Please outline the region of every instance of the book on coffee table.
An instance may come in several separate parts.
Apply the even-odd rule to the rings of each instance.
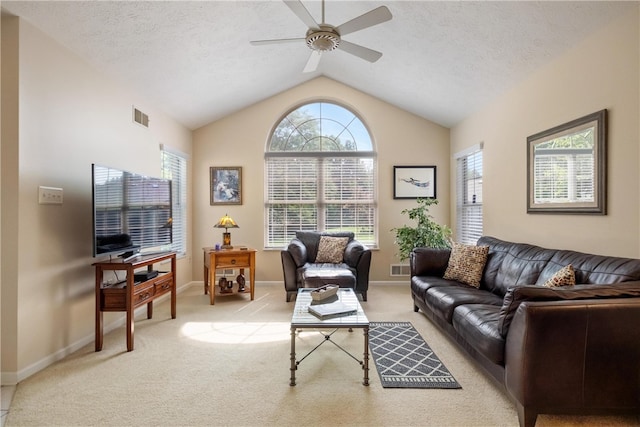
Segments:
[[[357,313],[357,309],[352,306],[347,305],[340,301],[330,303],[313,305],[310,305],[308,311],[321,319],[325,319],[335,317],[345,316]]]

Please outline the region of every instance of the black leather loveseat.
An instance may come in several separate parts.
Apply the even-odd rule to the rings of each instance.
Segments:
[[[411,276],[411,290],[415,311],[421,311],[456,342],[503,387],[516,404],[521,426],[533,427],[539,413],[578,414],[629,412],[640,415],[640,260],[593,255],[565,250],[553,250],[525,244],[507,242],[491,237],[482,237],[476,245],[488,247],[488,254],[478,288],[452,280],[444,279],[452,250],[417,248],[410,254]],[[575,286],[547,287],[542,285],[570,264],[575,272]]]
[[[363,301],[367,301],[367,293],[369,282],[369,274],[371,259],[371,251],[355,238],[353,232],[332,232],[298,231],[286,249],[281,251],[281,257],[286,295],[286,301],[289,302],[292,296],[296,295],[299,288],[308,287],[313,288],[328,284],[337,284],[341,287],[349,287],[362,296]],[[342,240],[345,245],[335,259],[330,259],[320,256],[322,240]]]

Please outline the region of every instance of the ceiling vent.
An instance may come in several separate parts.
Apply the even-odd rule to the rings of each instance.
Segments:
[[[133,121],[143,126],[148,128],[149,126],[149,116],[138,109],[134,107],[133,112]]]

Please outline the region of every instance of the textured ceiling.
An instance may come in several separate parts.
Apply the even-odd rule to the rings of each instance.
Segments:
[[[391,21],[345,36],[345,40],[383,52],[382,59],[372,64],[339,50],[323,54],[319,67],[314,73],[301,73],[311,52],[303,42],[264,46],[251,46],[249,40],[303,37],[307,28],[282,1],[78,1],[1,1],[4,11],[22,17],[116,80],[140,94],[189,128],[194,129],[318,76],[324,75],[447,127],[454,125],[613,19],[633,7],[633,2],[519,2],[357,1],[326,1],[326,22],[336,26],[381,5],[386,5],[394,16]],[[304,0],[304,4],[321,23],[321,2]]]

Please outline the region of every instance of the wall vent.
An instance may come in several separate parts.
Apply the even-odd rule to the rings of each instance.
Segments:
[[[391,264],[390,267],[390,276],[410,276],[410,265],[406,264]]]
[[[233,278],[235,271],[234,269],[220,269],[216,270],[216,275],[219,276],[224,277]]]
[[[134,107],[133,112],[133,121],[137,123],[148,128],[149,126],[149,116],[138,109]]]

